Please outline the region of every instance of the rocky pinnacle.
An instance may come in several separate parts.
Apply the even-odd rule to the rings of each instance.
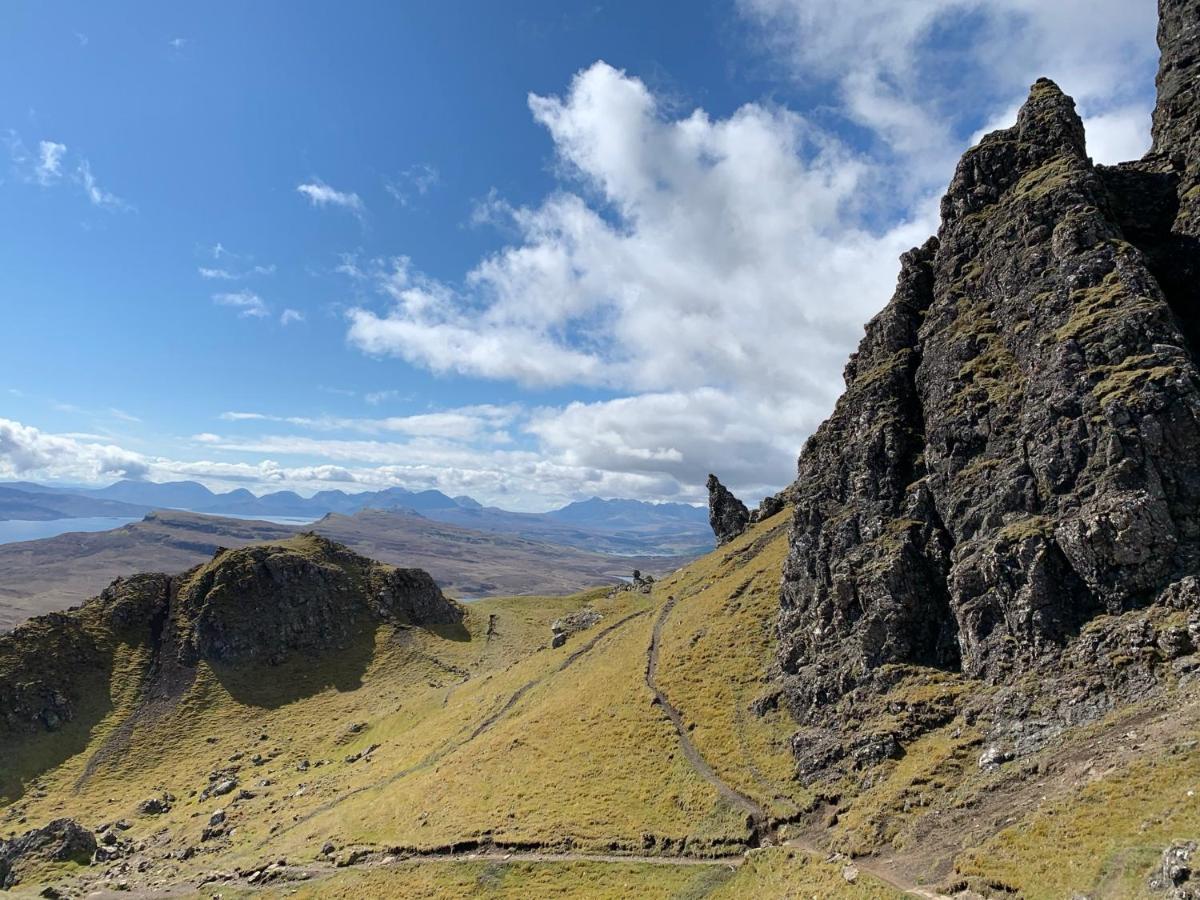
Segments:
[[[710,523],[719,546],[733,539],[744,531],[750,519],[750,513],[745,504],[724,487],[715,475],[709,473],[706,484],[709,494],[709,507]]]
[[[1037,80],[1012,127],[989,134],[964,155],[942,200],[938,235],[903,257],[895,295],[872,321],[845,370],[846,394],[803,449],[792,489],[795,513],[777,623],[786,699],[797,716],[810,716],[892,663],[925,663],[996,681],[1062,652],[1085,623],[1099,615],[1153,604],[1200,568],[1200,374],[1194,358],[1197,250],[1190,210],[1197,202],[1197,0],[1163,0],[1161,8],[1159,103],[1154,115],[1154,150],[1145,160],[1117,167],[1096,167],[1087,155],[1085,131],[1072,101],[1051,80]]]

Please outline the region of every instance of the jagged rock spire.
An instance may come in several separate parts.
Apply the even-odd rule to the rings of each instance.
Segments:
[[[942,223],[936,239],[905,255],[895,296],[873,321],[846,369],[847,391],[802,451],[794,494],[796,510],[781,599],[779,659],[793,712],[808,719],[890,663],[933,664],[999,680],[1059,651],[1095,615],[1149,603],[1200,567],[1200,373],[1155,259],[1197,259],[1196,247],[1168,234],[1175,201],[1152,204],[1141,170],[1116,172],[1092,166],[1074,103],[1051,81],[1035,82],[1013,128],[991,133],[965,154],[941,203]],[[1164,0],[1164,68],[1171,113],[1156,112],[1156,151],[1188,158],[1196,130],[1175,125],[1189,120],[1196,78],[1179,80],[1184,66],[1193,66],[1198,0]]]
[[[709,493],[709,511],[710,523],[719,546],[724,544],[741,534],[747,526],[750,516],[748,508],[724,486],[714,474],[709,474],[706,485]]]
[[[1200,154],[1200,0],[1160,0],[1158,36],[1160,63],[1156,79],[1157,101],[1153,116],[1151,153],[1174,157],[1195,176]]]

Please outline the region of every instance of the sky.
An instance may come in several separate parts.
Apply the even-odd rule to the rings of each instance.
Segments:
[[[678,0],[565,3],[560,0],[360,2],[12,2],[0,14],[0,479],[99,485],[125,477],[266,490],[435,488],[513,509],[539,511],[591,496],[700,502],[711,470],[751,503],[791,481],[802,442],[834,407],[846,358],[893,289],[901,253],[937,230],[936,204],[961,153],[986,131],[1009,125],[1034,79],[1049,75],[1077,100],[1097,162],[1137,158],[1147,149],[1157,51],[1153,0]]]

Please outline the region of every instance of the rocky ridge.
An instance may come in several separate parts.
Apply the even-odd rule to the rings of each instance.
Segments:
[[[0,638],[0,735],[55,731],[77,717],[99,682],[105,682],[118,645],[144,648],[147,685],[172,694],[172,681],[188,681],[197,664],[279,664],[295,653],[312,654],[344,648],[358,631],[380,624],[432,626],[461,623],[463,609],[443,595],[427,572],[376,563],[320,536],[307,534],[283,543],[217,551],[211,562],[177,576],[153,573],[117,579],[96,597],[74,610],[35,618]]]
[[[1084,128],[1070,98],[1046,78],[1035,83],[1013,127],[989,134],[963,156],[942,202],[939,234],[903,257],[895,295],[871,323],[845,370],[846,391],[832,415],[805,444],[790,493],[795,510],[777,628],[783,698],[804,729],[793,743],[802,763],[819,770],[844,712],[883,690],[894,664],[938,667],[993,684],[1036,673],[1049,694],[1077,661],[1103,696],[1087,707],[1096,715],[1174,675],[1167,663],[1195,653],[1200,542],[1200,373],[1193,353],[1200,323],[1196,294],[1200,145],[1197,139],[1198,0],[1162,0],[1159,37],[1162,50],[1152,152],[1140,161],[1115,167],[1095,166],[1087,155]],[[1144,608],[1147,628],[1171,633],[1156,650],[1146,679],[1124,679],[1114,661],[1128,659],[1125,612]]]

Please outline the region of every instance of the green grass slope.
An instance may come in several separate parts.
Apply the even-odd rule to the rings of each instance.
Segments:
[[[145,696],[148,645],[136,632],[113,636],[83,612],[101,653],[87,692],[88,715],[57,732],[2,749],[7,799],[0,816],[4,836],[68,815],[91,827],[124,819],[127,858],[90,867],[44,866],[27,871],[17,893],[36,895],[44,879],[77,893],[126,886],[147,896],[448,897],[855,897],[942,896],[961,889],[1008,897],[1138,897],[1165,844],[1200,833],[1200,754],[1193,739],[1200,713],[1186,692],[1120,711],[1106,720],[1064,735],[1030,758],[996,772],[978,768],[983,726],[959,714],[906,745],[900,757],[817,790],[796,780],[789,742],[798,725],[771,701],[772,631],[789,516],[785,511],[642,593],[598,589],[567,597],[507,598],[468,604],[461,628],[381,625],[357,631],[352,646],[271,666],[218,667],[201,661],[187,690],[170,700]],[[911,707],[952,705],[962,693],[988,690],[951,673],[908,668],[895,672],[889,695],[861,715],[860,730],[885,732]],[[602,615],[598,623],[551,649],[551,622],[586,606]],[[162,815],[139,813],[139,802],[166,794],[176,798]],[[206,796],[206,789],[229,778],[237,787],[222,796]]]

